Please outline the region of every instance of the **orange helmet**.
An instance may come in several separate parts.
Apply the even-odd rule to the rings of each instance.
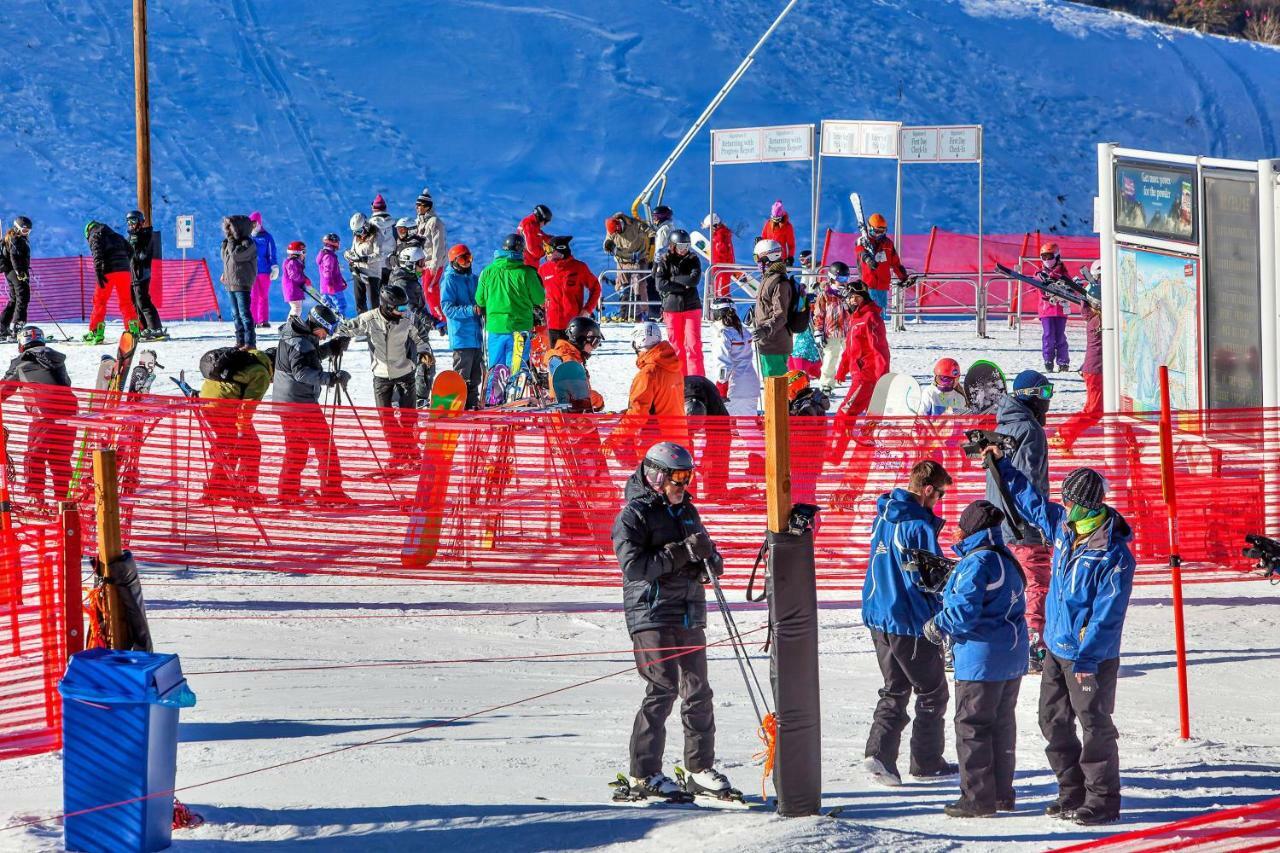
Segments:
[[[448,251],[448,259],[451,263],[463,257],[469,262],[472,254],[469,248],[464,244],[456,244]]]
[[[810,382],[808,374],[801,370],[791,370],[785,374],[788,390],[788,397],[789,401],[794,401],[800,393],[808,389]]]
[[[611,217],[605,221],[606,232],[611,235],[618,233],[622,230],[623,224],[620,217]]]
[[[1060,254],[1059,245],[1055,242],[1046,242],[1041,245],[1039,253],[1041,257],[1047,256],[1056,257]]]
[[[867,221],[868,226],[872,228],[883,228],[887,229],[887,219],[880,213],[873,213]]]

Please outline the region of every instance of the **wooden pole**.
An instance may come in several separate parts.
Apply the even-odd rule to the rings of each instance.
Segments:
[[[110,563],[123,554],[120,525],[116,450],[108,448],[94,451],[94,475],[97,519],[98,557],[106,583],[103,598],[109,646],[114,649],[124,648],[127,637],[123,614],[119,601],[118,592],[110,577]]]
[[[81,527],[78,504],[68,501],[59,503],[61,538],[63,597],[65,632],[68,658],[84,649],[83,596],[81,575],[82,555]]]
[[[144,215],[148,224],[153,224],[149,111],[149,97],[146,0],[133,0],[133,11],[136,143],[138,208]]]
[[[765,444],[765,465],[768,529],[775,533],[785,532],[791,509],[790,451],[789,438],[789,411],[786,377],[767,377],[764,382]]]

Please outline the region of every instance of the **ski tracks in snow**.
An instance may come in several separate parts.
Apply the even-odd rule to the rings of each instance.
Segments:
[[[1207,144],[1210,156],[1222,156],[1224,152],[1224,138],[1227,132],[1227,122],[1213,94],[1213,84],[1187,55],[1177,42],[1179,36],[1160,29],[1157,36],[1168,45],[1186,72],[1195,89],[1197,113],[1204,118]]]
[[[1274,126],[1263,99],[1260,95],[1257,88],[1247,75],[1239,63],[1218,47],[1212,39],[1206,39],[1206,43],[1210,50],[1231,72],[1239,80],[1245,95],[1257,116],[1262,147],[1261,156],[1273,156],[1277,154],[1275,143],[1276,142]]]

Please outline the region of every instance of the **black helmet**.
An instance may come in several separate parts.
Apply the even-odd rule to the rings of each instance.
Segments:
[[[691,453],[683,447],[673,442],[660,442],[650,447],[645,456],[642,465],[646,482],[655,491],[661,489],[673,471],[694,471],[695,465]]]
[[[707,409],[703,401],[696,397],[690,397],[686,396],[684,403],[685,411],[686,416],[696,417],[708,415]]]
[[[381,286],[379,297],[379,302],[381,307],[394,310],[397,310],[408,304],[408,297],[407,292],[403,286],[397,283],[390,282]]]
[[[594,319],[587,317],[575,317],[567,325],[565,329],[565,336],[568,341],[581,351],[594,337],[596,345],[604,340],[600,325]]]
[[[46,344],[46,338],[43,330],[36,326],[29,325],[22,328],[18,336],[18,350],[20,353],[25,351],[32,346],[40,346]]]
[[[523,252],[525,248],[525,243],[523,237],[517,233],[510,233],[504,239],[502,245],[503,250],[509,252]]]
[[[836,282],[843,283],[848,281],[850,274],[850,268],[844,261],[834,261],[827,267],[827,274],[829,279]]]
[[[572,252],[570,244],[573,239],[573,235],[564,235],[560,236],[554,236],[549,239],[549,244],[553,253],[556,253],[566,257],[571,256]]]
[[[125,218],[126,224],[132,226],[142,225],[145,221],[145,216],[141,211],[136,209],[128,212]]]
[[[323,329],[331,335],[337,328],[341,319],[329,306],[322,304],[317,304],[309,311],[306,323],[311,330]]]
[[[549,207],[544,204],[537,204],[533,210],[533,214],[538,221],[543,224],[549,223],[553,217],[552,212]]]
[[[14,227],[20,229],[32,229],[32,222],[30,218],[25,216],[17,216],[14,221]]]
[[[672,247],[684,245],[687,249],[691,242],[690,235],[688,231],[681,229],[676,229],[671,232],[669,240]]]
[[[672,209],[666,205],[659,205],[652,210],[652,220],[659,223],[668,221],[672,219],[673,213]]]

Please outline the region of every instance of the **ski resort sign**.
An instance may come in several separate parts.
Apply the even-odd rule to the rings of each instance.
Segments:
[[[982,161],[982,127],[977,125],[961,125],[957,126],[908,127],[901,128],[898,149],[898,158],[904,162],[934,162],[976,163]]]
[[[767,127],[712,130],[712,164],[716,165],[813,160],[813,135],[814,129],[811,124]]]
[[[899,130],[901,126],[900,122],[832,120],[823,120],[821,127],[821,138],[820,153],[825,156],[894,159],[899,156],[898,141]]]

